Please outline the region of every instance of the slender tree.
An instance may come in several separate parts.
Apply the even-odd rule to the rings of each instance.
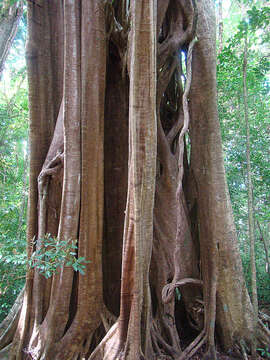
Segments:
[[[270,274],[270,266],[269,249],[269,244],[268,246],[269,241],[267,237],[265,236],[263,232],[259,221],[257,219],[257,224],[259,231],[260,235],[260,239],[263,243],[265,254],[265,269],[268,274]]]
[[[241,348],[244,354],[252,347],[255,333],[262,347],[269,344],[270,332],[259,322],[255,324],[253,311],[244,281],[225,176],[216,102],[215,16],[212,1],[160,0],[103,1],[73,0],[40,0],[28,4],[29,39],[27,51],[30,109],[30,182],[28,219],[28,255],[44,246],[44,236],[49,233],[58,237],[58,241],[77,240],[78,256],[90,260],[83,275],[66,266],[50,279],[43,278],[35,268],[28,271],[23,301],[3,328],[0,343],[11,359],[163,359],[188,359],[205,343],[208,358],[216,358],[215,344],[218,340],[225,351]]]
[[[16,34],[18,25],[21,17],[23,13],[23,1],[17,1],[10,4],[10,0],[3,0],[0,5],[0,78],[2,73],[6,59]]]
[[[243,85],[244,107],[244,113],[246,129],[246,147],[247,169],[248,198],[248,227],[249,231],[250,251],[251,278],[252,286],[252,302],[254,310],[255,322],[257,322],[258,316],[258,307],[257,284],[256,271],[255,248],[254,218],[253,188],[252,177],[251,163],[250,156],[250,130],[248,112],[248,104],[247,81],[247,70],[248,48],[248,39],[246,33],[244,44],[244,49],[243,72]],[[253,353],[255,353],[256,349],[253,349]]]
[[[219,0],[218,3],[218,54],[220,54],[223,48],[223,4],[222,0]]]

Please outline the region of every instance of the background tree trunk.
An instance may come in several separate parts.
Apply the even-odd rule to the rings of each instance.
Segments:
[[[248,197],[248,227],[249,231],[250,253],[251,278],[252,298],[252,303],[254,311],[254,317],[255,325],[258,321],[258,306],[257,285],[256,270],[255,247],[254,219],[253,187],[252,180],[252,175],[250,155],[250,131],[248,115],[248,105],[247,82],[247,70],[248,48],[248,40],[247,33],[245,37],[244,48],[244,55],[243,66],[243,85],[244,107],[244,113],[246,128],[246,148],[247,170]],[[256,349],[256,342],[253,349],[253,354],[255,357]]]
[[[0,79],[2,74],[4,67],[5,62],[14,39],[17,31],[18,24],[20,20],[23,13],[23,1],[18,1],[11,5],[10,5],[8,0],[4,0],[0,6]]]
[[[265,236],[263,232],[259,221],[257,219],[257,223],[260,234],[260,238],[263,243],[264,247],[265,255],[265,265],[266,271],[269,275],[270,273],[270,266],[269,249],[269,241],[267,237],[268,236]]]
[[[218,54],[220,54],[223,48],[223,4],[222,0],[219,0],[218,3]]]

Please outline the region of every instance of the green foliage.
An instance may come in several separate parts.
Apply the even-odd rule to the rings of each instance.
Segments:
[[[35,241],[33,245],[36,249],[33,254],[29,262],[30,267],[37,269],[39,273],[43,275],[47,278],[51,277],[55,273],[57,273],[59,269],[65,267],[63,266],[72,267],[76,271],[78,271],[82,274],[84,274],[85,264],[90,262],[86,261],[84,257],[77,257],[77,242],[73,240],[63,240],[59,241],[57,238],[53,237],[49,234],[47,234],[43,239],[39,239],[40,247]]]
[[[0,322],[5,317],[10,307],[11,307],[24,284],[25,280],[26,263],[26,259],[24,242],[22,239],[14,240],[9,240],[11,239],[1,232],[0,245],[0,274],[1,278],[0,287],[1,298],[0,305]]]
[[[256,261],[257,279],[257,283],[258,299],[261,304],[270,304],[270,296],[269,292],[270,286],[270,278],[269,274],[265,271],[265,260],[264,251],[262,245],[257,241],[255,248],[256,254]],[[247,285],[249,292],[251,292],[251,274],[249,258],[249,254],[242,251],[242,260],[244,271],[246,277]]]
[[[175,290],[175,296],[178,302],[179,301],[181,300],[181,293],[179,289],[177,287]]]
[[[261,348],[258,348],[257,350],[262,357],[268,359],[270,359],[270,348],[269,351],[265,349]]]
[[[22,18],[6,64],[4,73],[0,83],[0,220],[0,296],[0,321],[4,318],[24,284],[25,280],[26,264],[26,256],[25,252],[26,244],[25,236],[26,230],[26,218],[28,183],[28,147],[27,143],[28,123],[28,92],[26,78],[26,69],[24,57],[24,53],[26,34],[26,15]]]
[[[24,247],[24,243],[20,240],[11,240],[6,237],[1,237],[0,258],[0,269],[1,279],[0,288],[2,296],[0,306],[0,322],[4,318],[11,305],[12,305],[24,283],[26,270],[28,266],[38,270],[38,272],[46,278],[50,277],[64,267],[72,267],[74,271],[77,271],[84,275],[85,264],[89,263],[91,261],[86,261],[84,257],[77,257],[77,250],[78,250],[76,241],[68,240],[59,240],[47,234],[43,239],[39,239],[39,247],[37,242],[33,242],[33,247],[35,249],[30,259],[27,259]]]
[[[237,11],[235,2],[231,2],[232,11],[229,15],[229,19],[224,19],[225,42],[224,47],[218,58],[217,80],[218,84],[218,102],[225,157],[225,164],[229,188],[233,207],[243,263],[248,286],[250,290],[249,248],[248,239],[248,207],[246,157],[245,153],[246,149],[245,140],[246,133],[244,120],[243,87],[242,71],[243,61],[244,37],[248,37],[249,47],[247,73],[248,101],[251,148],[251,160],[254,202],[255,226],[259,220],[264,233],[267,234],[267,227],[270,220],[269,199],[270,174],[269,159],[269,127],[270,63],[267,55],[269,40],[270,9],[266,7],[264,1],[245,2],[246,15],[243,19],[243,8]],[[265,253],[258,229],[256,229],[256,261],[258,284],[258,295],[260,303],[270,303],[270,278],[265,269]]]
[[[0,220],[0,275],[1,279],[0,288],[1,297],[0,304],[0,320],[2,320],[8,310],[23,286],[25,274],[25,243],[27,192],[27,131],[28,105],[25,75],[25,71],[14,72],[14,78],[9,82],[8,80],[1,83],[0,92]]]

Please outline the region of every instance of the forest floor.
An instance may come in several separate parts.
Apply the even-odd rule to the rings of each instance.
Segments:
[[[244,358],[238,354],[235,353],[229,356],[224,354],[218,349],[217,352],[217,360],[240,360]],[[270,324],[269,320],[270,314],[270,304],[264,304],[260,309],[261,312],[268,316],[268,321],[263,321],[268,328],[270,328]],[[205,351],[205,347],[203,347],[190,359],[193,360],[203,360],[204,358]],[[265,355],[264,357],[257,356],[257,360],[263,360],[268,359],[270,360],[270,356],[269,355]],[[251,356],[247,356],[248,360],[251,360]],[[266,319],[261,319],[264,320]],[[208,359],[211,360],[213,359]]]
[[[218,351],[217,352],[217,360],[241,360],[244,358],[238,354],[235,353],[231,355],[226,355]],[[205,359],[204,357],[205,351],[206,350],[202,348],[198,353],[191,358],[191,360],[213,360],[209,358]],[[257,360],[261,360],[270,359],[270,358],[263,358],[259,356],[258,355]],[[251,356],[247,356],[247,360],[251,360]]]

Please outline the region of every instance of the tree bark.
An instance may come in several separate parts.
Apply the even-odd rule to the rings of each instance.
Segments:
[[[113,334],[108,333],[109,341],[105,343],[106,347],[99,346],[90,358],[115,359],[135,359],[151,357],[152,351],[150,339],[150,328],[149,319],[151,312],[151,303],[149,283],[149,269],[152,249],[153,233],[153,216],[155,181],[156,145],[156,63],[155,49],[156,23],[156,7],[155,2],[146,3],[145,1],[131,1],[131,8],[130,63],[129,68],[130,83],[129,98],[129,159],[128,190],[124,231],[122,273],[120,315]]]
[[[209,295],[204,294],[204,299],[209,299],[214,313],[214,301],[212,297],[216,280],[218,281],[217,288],[217,326],[221,343],[227,351],[232,348],[235,343],[243,341],[251,346],[255,338],[254,313],[245,286],[233,218],[226,181],[223,160],[220,132],[217,114],[215,85],[216,81],[215,66],[215,43],[214,39],[210,42],[209,37],[214,36],[214,17],[209,2],[205,1],[197,4],[202,13],[198,18],[198,34],[199,40],[194,57],[194,80],[191,91],[191,112],[192,116],[191,129],[191,164],[198,190],[199,222],[200,230],[201,258],[209,256],[212,258],[206,261],[207,272],[210,270],[210,283]],[[213,275],[213,271],[217,271],[215,277]]]

